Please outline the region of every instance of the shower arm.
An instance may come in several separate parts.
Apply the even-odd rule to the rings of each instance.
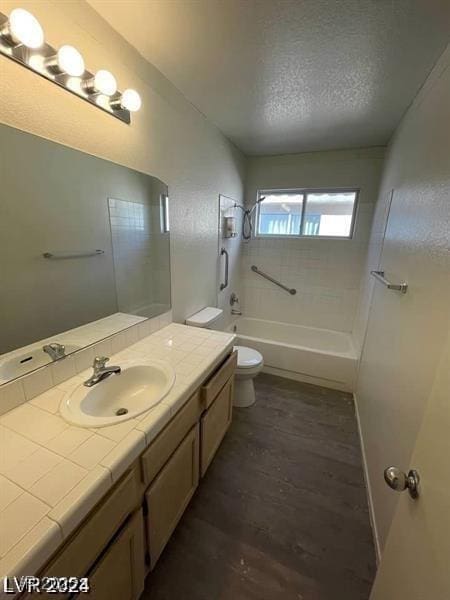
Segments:
[[[243,206],[235,202],[233,208],[239,208],[243,213],[242,233],[242,237],[245,241],[249,241],[252,237],[253,224],[252,223],[252,217],[253,213],[257,206],[259,204],[265,199],[265,195],[256,200],[255,204],[249,209],[247,209]],[[247,231],[245,230],[247,225]]]
[[[259,204],[265,199],[265,196],[261,196],[263,197],[258,198],[255,203],[250,209],[246,208],[240,204],[239,204],[235,202],[233,208],[238,208],[242,210],[245,214],[251,215],[258,205]]]

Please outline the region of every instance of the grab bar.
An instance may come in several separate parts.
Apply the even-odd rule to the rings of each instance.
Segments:
[[[228,285],[229,262],[229,255],[227,251],[223,246],[221,249],[220,256],[225,255],[225,282],[220,284],[220,289],[221,291],[225,289]]]
[[[379,271],[373,270],[369,272],[373,277],[379,281],[389,289],[399,291],[404,294],[407,292],[408,286],[406,283],[397,284],[393,284],[386,279],[384,271]]]
[[[41,255],[47,259],[64,259],[73,258],[94,256],[104,254],[104,250],[98,249],[89,251],[71,252],[57,252],[53,253],[49,252],[45,252]]]
[[[293,288],[290,288],[284,285],[267,274],[259,270],[257,266],[253,265],[252,264],[251,269],[251,270],[266,279],[283,289],[292,295],[295,295],[297,292],[297,290]]]

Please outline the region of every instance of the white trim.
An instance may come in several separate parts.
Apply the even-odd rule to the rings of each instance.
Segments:
[[[265,364],[263,367],[262,372],[273,375],[296,381],[306,383],[340,391],[352,393],[348,384],[334,380],[316,377],[301,373],[285,369],[270,366]],[[239,333],[237,333],[238,337]]]
[[[353,397],[359,437],[362,457],[364,478],[369,510],[369,516],[373,535],[375,550],[377,566],[379,566],[381,559],[381,548],[377,528],[374,507],[369,475],[366,457],[365,448],[359,413],[356,393],[353,393]]]

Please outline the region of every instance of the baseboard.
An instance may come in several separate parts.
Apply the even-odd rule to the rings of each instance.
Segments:
[[[353,393],[354,404],[361,449],[363,465],[363,469],[366,491],[369,510],[369,516],[373,535],[377,565],[379,565],[381,558],[381,548],[377,528],[373,502],[370,481],[367,464],[365,450],[364,440],[361,425],[357,400],[356,393]]]

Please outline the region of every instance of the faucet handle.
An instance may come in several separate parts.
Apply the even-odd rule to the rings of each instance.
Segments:
[[[56,342],[45,344],[42,348],[43,351],[48,354],[53,361],[60,360],[66,356],[65,351],[65,345]]]
[[[63,353],[65,352],[65,345],[55,342],[49,344],[50,348],[51,348],[56,351]]]
[[[102,356],[98,356],[94,358],[93,366],[94,370],[96,370],[104,368],[106,364],[109,360],[109,357]]]
[[[239,304],[239,299],[236,293],[234,292],[233,292],[230,297],[229,301],[231,306],[233,307],[235,304]]]

